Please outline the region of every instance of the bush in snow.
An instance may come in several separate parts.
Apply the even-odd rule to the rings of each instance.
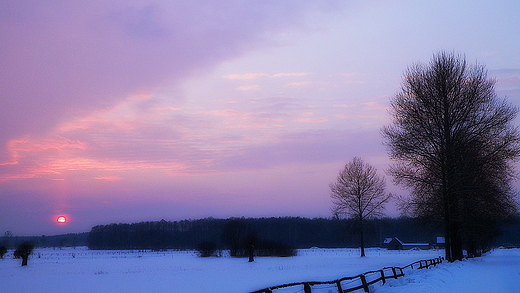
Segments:
[[[217,244],[216,246],[215,242],[209,241],[205,241],[197,245],[197,250],[200,257],[207,257],[216,256],[220,255],[217,253]]]
[[[295,247],[275,241],[266,240],[259,242],[257,248],[255,248],[255,256],[273,256],[284,257],[295,256],[297,255],[297,251]]]
[[[4,255],[7,253],[7,249],[6,246],[2,245],[1,247],[0,245],[0,259],[3,259]]]

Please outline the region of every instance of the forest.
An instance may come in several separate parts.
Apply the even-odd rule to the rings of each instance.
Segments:
[[[202,242],[212,241],[221,249],[229,248],[227,237],[253,237],[257,241],[262,240],[285,244],[297,248],[322,247],[355,247],[359,245],[357,238],[356,222],[351,220],[326,219],[320,218],[311,219],[296,217],[284,217],[282,218],[241,218],[219,219],[209,218],[196,220],[143,222],[131,224],[118,224],[102,225],[93,227],[88,238],[88,245],[90,249],[192,249]],[[378,246],[387,237],[399,236],[405,241],[422,241],[431,242],[441,233],[431,229],[426,229],[419,227],[417,221],[407,218],[394,219],[386,218],[369,221],[366,231],[368,246]]]
[[[355,221],[347,219],[337,219],[290,217],[271,218],[237,218],[221,219],[209,218],[192,220],[170,221],[150,221],[135,223],[117,223],[93,226],[90,232],[47,236],[0,236],[0,245],[12,248],[23,241],[30,241],[37,247],[64,247],[87,246],[91,249],[150,249],[154,250],[169,249],[194,249],[203,242],[214,242],[219,249],[229,249],[224,232],[232,224],[241,227],[243,233],[254,236],[256,241],[268,241],[291,246],[299,249],[314,247],[328,248],[345,247],[358,247],[358,229]],[[437,236],[443,236],[442,225],[436,226],[429,225],[418,219],[403,217],[398,218],[385,218],[368,220],[365,230],[367,247],[380,246],[384,239],[388,237],[397,237],[405,242],[434,243]],[[501,234],[495,241],[494,246],[520,247],[520,217],[501,224]]]
[[[77,233],[72,233],[56,235],[46,236],[48,235],[34,236],[14,236],[6,232],[5,235],[0,237],[0,246],[4,246],[9,249],[13,249],[23,242],[29,242],[33,243],[35,247],[39,247],[43,248],[50,247],[58,248],[62,247],[66,247],[87,246],[87,243],[89,232]]]

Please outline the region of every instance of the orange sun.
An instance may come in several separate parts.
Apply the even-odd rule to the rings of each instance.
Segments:
[[[58,223],[66,223],[67,220],[65,216],[58,216],[56,220]]]

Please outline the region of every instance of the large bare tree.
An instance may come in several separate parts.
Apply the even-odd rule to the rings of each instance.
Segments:
[[[391,196],[385,193],[385,179],[377,175],[377,170],[373,167],[356,156],[352,161],[346,164],[344,168],[339,173],[336,182],[330,184],[332,202],[334,203],[333,212],[336,215],[345,215],[356,220],[358,224],[360,241],[361,257],[365,256],[364,229],[364,221],[369,218],[373,218],[381,215],[384,208],[384,204],[389,200]]]
[[[396,163],[389,170],[396,183],[403,185],[411,190],[411,195],[404,206],[412,215],[442,222],[445,228],[446,258],[450,261],[462,259],[463,248],[472,249],[477,239],[492,238],[492,230],[497,227],[493,223],[515,212],[514,195],[510,183],[514,176],[514,163],[520,155],[520,136],[517,128],[512,123],[519,111],[504,100],[498,99],[494,91],[495,81],[487,78],[487,73],[483,65],[467,65],[464,57],[453,53],[440,52],[434,55],[429,65],[417,64],[409,67],[404,76],[401,90],[391,102],[391,114],[394,122],[382,130],[390,156]]]

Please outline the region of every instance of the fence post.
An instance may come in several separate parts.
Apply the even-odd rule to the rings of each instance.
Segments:
[[[395,267],[392,267],[393,276],[396,280],[398,278],[397,274],[396,269]]]
[[[339,293],[343,293],[343,290],[341,285],[341,281],[339,280],[337,280],[336,283],[337,288]]]
[[[362,285],[365,292],[369,292],[369,290],[365,275],[361,274],[360,276],[361,282],[362,280]]]
[[[381,270],[380,271],[382,283],[383,286],[386,282],[386,281],[384,273],[384,270],[383,269]],[[395,276],[395,272],[394,270],[394,274]]]
[[[304,283],[304,293],[312,293],[311,290],[310,284],[308,283]]]

